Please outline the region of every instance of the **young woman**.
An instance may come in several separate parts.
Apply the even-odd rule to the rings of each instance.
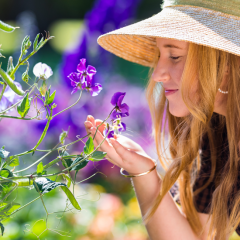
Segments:
[[[138,144],[123,136],[116,136],[109,141],[105,141],[101,146],[101,150],[107,153],[107,158],[116,165],[125,170],[132,176],[132,180],[149,235],[152,240],[166,239],[203,240],[208,239],[225,240],[236,230],[240,235],[240,176],[239,171],[240,121],[240,9],[235,0],[224,1],[218,0],[173,0],[164,2],[162,12],[148,19],[104,35],[98,39],[99,44],[106,49],[123,58],[152,68],[152,74],[147,89],[147,98],[152,116],[153,124],[153,132],[160,162],[167,170],[164,179],[160,178],[155,168],[155,163],[143,150]],[[177,207],[169,191],[177,180],[179,187],[181,210]],[[88,116],[85,126],[87,131],[94,134],[101,121]],[[103,140],[103,124],[98,130],[94,142],[96,146]],[[166,134],[170,137],[169,146],[164,145]],[[166,148],[170,150],[171,158],[167,157]]]

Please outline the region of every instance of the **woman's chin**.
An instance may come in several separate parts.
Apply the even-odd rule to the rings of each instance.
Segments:
[[[178,117],[184,117],[190,114],[190,111],[185,107],[187,106],[183,107],[172,107],[170,104],[169,106],[169,111],[173,116]]]

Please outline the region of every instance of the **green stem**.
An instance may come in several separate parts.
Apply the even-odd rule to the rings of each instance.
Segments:
[[[34,186],[36,187],[37,191],[39,194],[43,205],[48,216],[48,212],[43,200],[42,195],[42,194],[39,189],[37,184],[36,183],[34,179],[33,180]]]
[[[3,95],[7,86],[7,85],[4,81],[3,84],[3,88],[0,95],[0,102],[1,100]]]
[[[7,216],[9,217],[14,214],[26,207],[40,198],[40,196],[36,198],[30,202],[19,208],[13,212],[9,215]]]
[[[0,115],[0,118],[10,118],[22,120],[32,120],[38,118],[39,114],[37,116],[30,118],[24,118],[12,116],[4,115]]]
[[[100,124],[97,126],[96,131],[94,135],[93,140],[94,140],[99,127],[104,123],[107,121],[107,120],[111,115],[115,108],[115,106],[111,111],[107,118]]]
[[[0,113],[1,115],[6,113],[6,112],[10,110],[22,102],[22,99],[20,100],[16,103],[8,108],[1,112]],[[25,91],[27,95],[27,93],[31,88],[33,89],[29,92],[29,95],[33,92],[36,86],[36,84],[32,85],[29,89]]]
[[[52,117],[53,118],[65,111],[71,108],[77,104],[80,100],[82,95],[82,89],[80,92],[80,95],[78,99],[75,103],[63,110],[59,112]]]

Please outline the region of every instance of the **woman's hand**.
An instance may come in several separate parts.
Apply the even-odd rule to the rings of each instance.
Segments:
[[[99,150],[107,153],[106,158],[111,162],[121,168],[129,172],[129,174],[137,174],[145,172],[152,168],[155,164],[153,160],[145,153],[141,146],[136,143],[130,139],[121,135],[114,135],[114,137],[109,140],[104,141],[99,149]],[[103,122],[100,120],[95,120],[90,114],[84,124],[87,132],[87,133],[91,133],[92,138],[95,134],[94,145],[96,147],[101,143],[104,138],[103,133],[104,128],[105,130],[106,125],[105,123],[100,126],[95,136],[96,127]]]

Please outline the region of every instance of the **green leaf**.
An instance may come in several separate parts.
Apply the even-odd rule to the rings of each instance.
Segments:
[[[20,204],[12,202],[10,203],[1,203],[0,206],[0,215],[1,219],[3,217],[5,217],[9,215],[14,211],[20,207]]]
[[[0,150],[0,158],[4,159],[7,158],[10,152],[6,151],[3,146]]]
[[[92,137],[88,137],[90,138],[88,139],[84,148],[84,153],[88,155],[89,154],[94,150],[94,145]]]
[[[40,162],[37,167],[37,173],[38,175],[42,174],[42,173],[44,169],[43,164],[44,163]]]
[[[23,99],[19,105],[17,106],[17,110],[21,117],[24,118],[27,114],[30,108],[31,104],[32,98],[27,97],[29,96],[29,93],[27,93],[27,94]]]
[[[13,175],[13,174],[9,169],[3,168],[0,172],[0,176],[5,177],[6,178],[14,176]]]
[[[2,223],[0,221],[1,232],[3,237],[4,231],[4,227]]]
[[[67,187],[69,188],[71,185],[71,180],[69,176],[67,174],[61,173],[61,174],[63,177],[67,182]]]
[[[26,54],[27,52],[27,48],[28,50],[31,46],[30,36],[25,36],[25,37],[22,42],[21,51],[21,56]]]
[[[67,138],[67,134],[68,132],[67,131],[63,131],[60,135],[59,138],[59,142],[62,142],[60,143],[64,145],[65,141],[66,136]]]
[[[71,166],[73,162],[72,158],[64,158],[64,160],[62,160],[62,163],[65,168],[67,168]],[[67,156],[70,154],[68,152],[64,151],[64,153],[60,155],[63,157],[63,156]]]
[[[54,100],[56,92],[56,89],[48,98],[46,101],[47,106],[48,105],[51,104]],[[50,95],[50,90],[49,93]]]
[[[80,157],[76,158],[72,164],[72,166],[78,162],[81,162],[77,165],[75,166],[70,170],[74,170],[78,171],[83,168],[88,164],[89,160],[88,159],[82,160],[85,158],[83,157]]]
[[[10,156],[6,161],[6,165],[11,166],[9,167],[14,167],[19,165],[19,157],[17,156]]]
[[[7,74],[11,75],[12,71],[13,73],[14,67],[13,62],[13,58],[11,55],[8,60],[7,73]],[[14,75],[13,77],[12,75],[13,81],[15,79]]]
[[[34,185],[35,188],[38,192],[37,188],[38,187],[39,191],[43,194],[47,193],[60,186],[61,188],[64,192],[70,201],[73,206],[78,210],[81,210],[81,208],[75,198],[71,191],[67,188],[66,184],[58,182],[55,182],[47,178],[42,178],[42,177],[35,180]],[[37,187],[35,186],[37,185]]]
[[[94,161],[99,161],[103,159],[106,155],[107,153],[106,152],[96,151],[91,155],[91,158],[90,156],[89,160]]]
[[[40,34],[37,34],[37,35],[34,41],[33,46],[33,50],[36,51],[37,49],[38,41],[38,37],[39,39]]]
[[[44,38],[43,36],[37,45],[37,49],[36,47],[37,51],[43,44]]]

